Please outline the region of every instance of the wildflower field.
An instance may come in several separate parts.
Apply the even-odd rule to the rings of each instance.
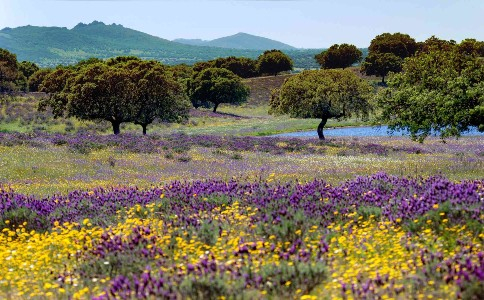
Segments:
[[[11,299],[300,299],[480,299],[484,293],[484,143],[481,137],[469,137],[443,142],[431,138],[422,145],[400,137],[354,139],[340,138],[324,142],[308,139],[237,137],[180,134],[140,136],[127,134],[116,137],[92,134],[0,133],[0,298]]]

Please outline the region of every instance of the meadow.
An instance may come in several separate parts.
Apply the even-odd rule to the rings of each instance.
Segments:
[[[196,109],[187,124],[154,124],[143,137],[138,126],[127,125],[119,136],[109,135],[109,125],[52,118],[49,112],[35,112],[35,99],[4,102],[0,117],[0,281],[0,298],[13,299],[312,299],[478,299],[484,292],[483,221],[484,217],[484,142],[481,137],[465,137],[443,141],[433,137],[421,144],[404,137],[331,138],[327,140],[269,137],[260,136],[272,133],[314,129],[319,120],[300,120],[269,116],[263,104],[248,103],[245,107],[221,106],[219,115]],[[362,124],[352,119],[346,123],[333,122],[329,126]]]

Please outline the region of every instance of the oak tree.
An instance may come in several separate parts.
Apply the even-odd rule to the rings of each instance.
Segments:
[[[289,71],[293,69],[293,63],[290,57],[285,54],[279,50],[268,50],[259,56],[258,61],[258,69],[260,74],[270,74],[275,76],[279,73],[285,71]]]
[[[345,68],[350,66],[362,60],[362,53],[356,46],[348,44],[343,44],[339,45],[335,44],[328,49],[315,56],[315,58],[320,65],[322,69],[326,69]]]
[[[335,118],[342,119],[354,116],[363,118],[367,117],[371,109],[369,101],[372,92],[372,88],[367,81],[360,78],[355,74],[349,70],[333,69],[331,70],[316,70],[306,71],[288,78],[279,90],[274,90],[270,100],[270,108],[269,113],[274,114],[287,114],[295,118],[317,118],[322,120],[317,129],[318,136],[321,140],[325,139],[323,129],[329,119]]]
[[[382,113],[381,121],[387,123],[391,130],[401,130],[408,131],[412,139],[422,142],[427,136],[438,132],[443,139],[450,136],[458,136],[475,125],[480,131],[484,131],[484,61],[478,57],[478,51],[463,51],[463,47],[468,48],[467,41],[460,44],[449,47],[436,47],[420,52],[415,57],[407,58],[403,64],[403,72],[393,75],[388,82],[389,88],[381,90],[376,99]]]
[[[16,89],[15,82],[18,76],[18,68],[16,55],[12,53],[7,50],[0,48],[0,93],[12,92]]]
[[[215,113],[220,103],[238,104],[247,101],[249,94],[249,88],[242,82],[241,78],[229,70],[222,68],[207,68],[198,73],[195,73],[189,84],[189,93],[192,104],[196,107],[209,103],[213,104],[213,111]]]
[[[382,77],[382,83],[385,83],[385,78],[389,72],[399,72],[401,71],[404,58],[414,55],[418,48],[416,41],[407,34],[397,33],[392,34],[388,33],[384,33],[377,36],[372,40],[368,49],[369,51],[367,56],[361,67],[362,72],[368,75],[374,75]]]

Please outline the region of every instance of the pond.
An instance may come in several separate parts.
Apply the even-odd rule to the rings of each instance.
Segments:
[[[374,127],[368,126],[363,127],[350,127],[330,129],[324,129],[324,134],[326,137],[337,136],[355,136],[359,137],[382,136],[402,136],[404,132],[394,132],[392,135],[388,133],[388,126],[378,126]],[[286,137],[317,137],[316,126],[315,129],[311,131],[296,132],[280,134],[273,136]],[[484,132],[479,132],[475,126],[470,131],[460,134],[463,136],[484,136]]]

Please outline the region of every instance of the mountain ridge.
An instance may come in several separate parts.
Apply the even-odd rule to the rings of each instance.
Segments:
[[[191,45],[205,46],[214,47],[236,49],[261,50],[279,49],[280,50],[296,50],[297,48],[287,44],[271,39],[246,33],[240,32],[233,35],[223,37],[211,40],[193,39],[176,39],[172,41],[176,42]]]
[[[200,61],[205,61],[221,57],[235,56],[255,59],[264,51],[249,49],[234,49],[204,46],[188,45],[171,41],[116,24],[107,25],[102,22],[96,21],[88,24],[80,23],[70,29],[64,27],[27,25],[14,28],[7,27],[0,30],[0,48],[4,48],[17,55],[19,61],[25,60],[34,62],[43,67],[52,67],[77,63],[78,61],[92,57],[103,59],[119,56],[130,55],[137,56],[143,59],[153,59],[158,60],[165,64],[178,64],[182,63],[191,64]],[[322,49],[297,49],[293,50],[284,50],[294,61],[296,68],[318,68],[313,56]]]

